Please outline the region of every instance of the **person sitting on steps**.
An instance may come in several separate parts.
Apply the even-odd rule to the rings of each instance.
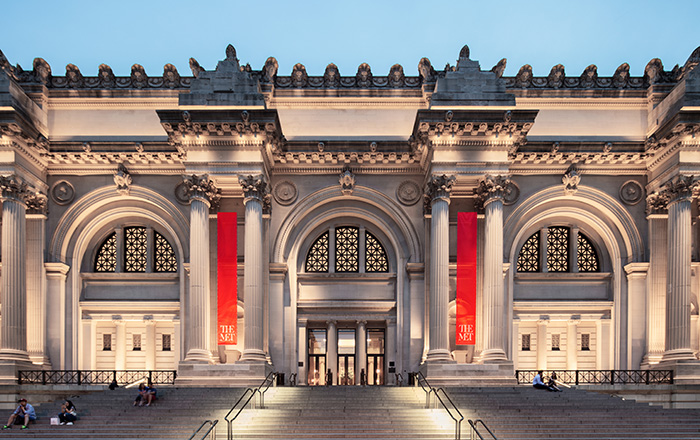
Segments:
[[[76,409],[74,405],[71,400],[67,400],[61,405],[62,412],[58,416],[60,421],[60,425],[72,425],[77,419],[77,413]]]
[[[36,414],[34,409],[32,405],[28,404],[26,399],[23,398],[18,401],[18,406],[8,420],[7,424],[1,429],[10,429],[13,423],[22,423],[21,429],[28,429],[28,425],[30,421],[36,421]]]
[[[545,384],[544,383],[542,379],[543,377],[543,371],[541,370],[539,371],[538,371],[533,380],[532,384],[534,388],[539,389],[544,389],[548,391],[554,391],[552,388]]]

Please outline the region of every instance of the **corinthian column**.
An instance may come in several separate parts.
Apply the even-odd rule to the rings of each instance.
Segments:
[[[666,308],[666,300],[668,261],[668,195],[656,192],[647,196],[647,218],[649,234],[649,270],[647,296],[646,349],[642,364],[646,366],[658,364],[662,358],[665,348]]]
[[[666,319],[666,346],[662,361],[672,361],[690,359],[694,359],[690,337],[690,298],[691,290],[690,286],[691,274],[691,203],[694,189],[697,185],[692,176],[678,176],[666,184],[664,191],[668,196],[668,265]]]
[[[210,258],[209,235],[209,208],[213,205],[219,204],[220,192],[207,175],[192,175],[184,178],[190,202],[190,296],[187,325],[188,337],[188,347],[184,361],[212,363],[213,359],[210,346]]]
[[[505,362],[507,358],[505,351],[507,334],[505,326],[505,294],[503,284],[503,199],[505,191],[510,182],[509,178],[504,176],[487,176],[480,183],[477,189],[477,204],[482,204],[485,214],[484,276],[483,300],[484,344],[482,359],[484,363]]]
[[[264,296],[263,273],[263,224],[262,219],[263,205],[269,196],[265,179],[262,175],[249,176],[239,176],[239,182],[243,188],[245,209],[244,266],[244,321],[245,325],[244,348],[240,361],[245,362],[266,362],[266,354],[264,350],[263,325],[264,316],[263,303]]]
[[[443,176],[433,176],[428,182],[426,191],[431,210],[430,247],[430,264],[429,268],[430,280],[429,315],[429,349],[425,362],[448,362],[452,360],[449,348],[449,252],[449,211],[450,191],[455,180],[454,176]]]
[[[25,183],[15,175],[11,176],[0,176],[0,186],[2,205],[2,276],[0,296],[0,302],[2,306],[2,318],[0,342],[0,361],[21,362],[29,362],[26,337],[27,331],[26,321],[27,317],[26,298],[25,294],[26,290],[26,200],[30,193]]]
[[[27,286],[27,347],[30,359],[33,363],[38,365],[49,364],[49,359],[47,353],[47,318],[46,271],[44,266],[45,238],[45,227],[47,216],[47,198],[45,194],[37,193],[27,197]]]

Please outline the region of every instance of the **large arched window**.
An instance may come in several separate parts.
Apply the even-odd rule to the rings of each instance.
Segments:
[[[600,272],[600,261],[593,243],[587,236],[576,229],[562,226],[552,226],[536,232],[527,239],[519,251],[517,262],[517,272]]]
[[[110,233],[99,246],[95,257],[94,266],[95,272],[117,272],[121,266],[123,272],[177,272],[177,259],[173,247],[163,235],[146,227],[134,226]],[[149,267],[149,258],[151,254],[153,258],[152,268]],[[123,240],[118,240],[118,235],[123,235]]]
[[[305,272],[314,272],[357,273],[389,272],[389,261],[384,247],[376,236],[362,228],[351,226],[338,226],[320,234],[310,247],[305,260]]]

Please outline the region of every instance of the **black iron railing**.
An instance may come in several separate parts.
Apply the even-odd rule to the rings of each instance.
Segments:
[[[547,378],[556,373],[556,382],[570,385],[591,384],[673,384],[673,370],[546,370],[542,373]],[[517,383],[522,384],[531,383],[537,373],[537,370],[517,370],[516,375]]]
[[[91,385],[109,385],[116,381],[117,385],[121,386],[142,380],[154,384],[173,384],[176,378],[176,371],[172,370],[20,370],[18,373],[18,384],[39,384],[43,385],[62,384]]]
[[[218,423],[218,419],[213,421],[209,420],[204,421],[200,426],[192,435],[188,440],[204,440],[208,438],[216,440],[216,426]]]
[[[426,377],[419,371],[415,376],[418,384],[426,394],[426,409],[431,408],[431,395],[436,395],[435,404],[436,408],[438,401],[455,423],[455,440],[461,440],[461,423],[464,418],[460,411],[443,388],[435,388],[430,385]]]

